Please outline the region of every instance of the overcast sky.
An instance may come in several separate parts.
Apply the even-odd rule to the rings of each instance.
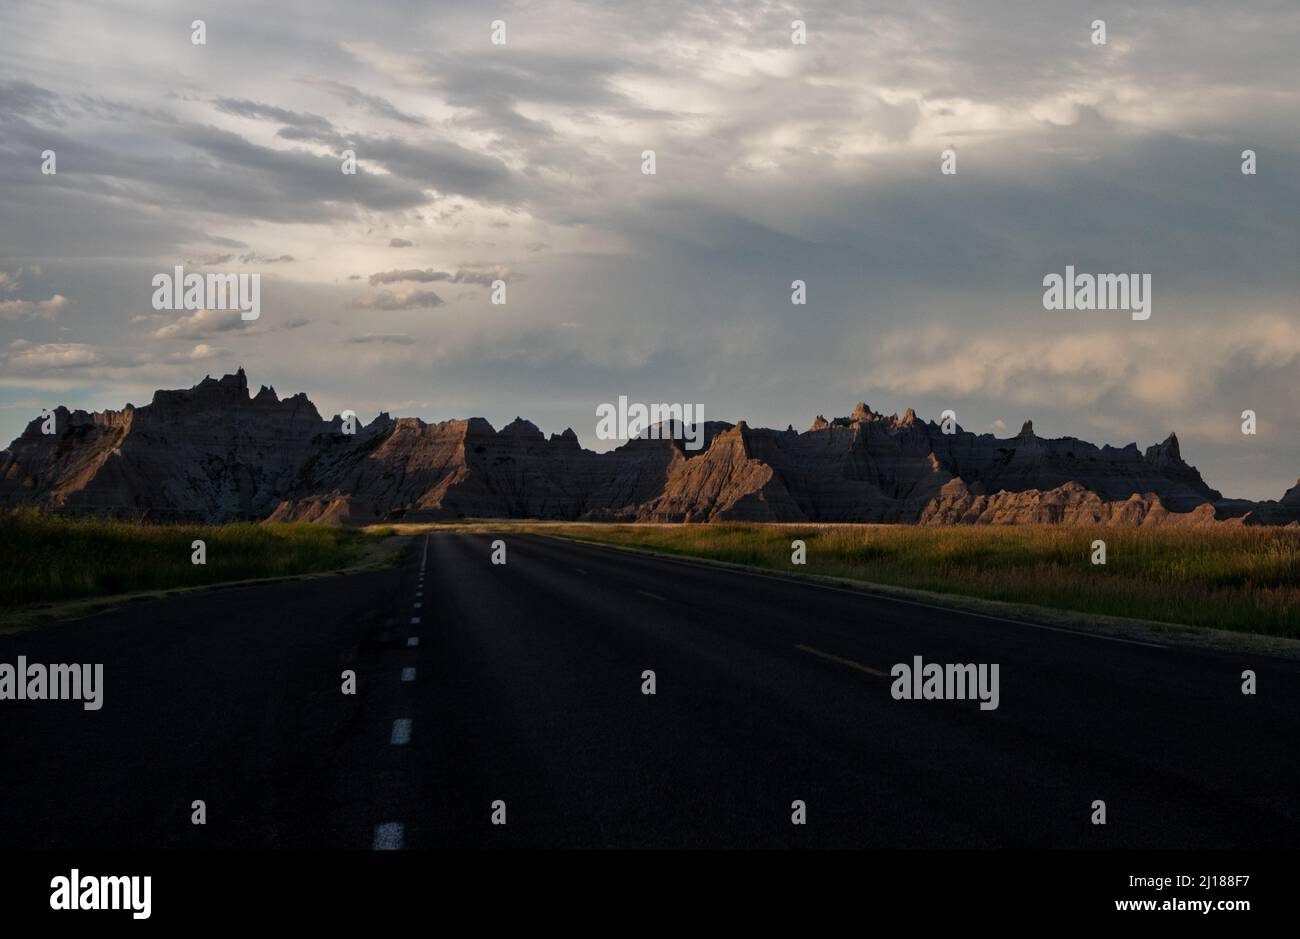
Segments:
[[[955,410],[964,428],[1011,437],[1030,418],[1039,434],[1145,447],[1177,431],[1185,458],[1227,495],[1277,499],[1300,472],[1300,236],[1300,4],[1286,2],[1082,2],[694,3],[178,2],[4,2],[0,9],[0,435],[7,443],[45,406],[113,408],[245,366],[251,384],[307,392],[322,411],[442,418],[484,416],[498,426],[521,414],[551,433],[571,426],[594,449],[597,404],[618,400],[701,403],[706,418],[805,430],[815,415],[846,416],[859,399],[884,412]],[[261,317],[153,310],[151,278],[180,264],[199,272],[261,273]],[[1121,311],[1044,310],[1042,278],[1069,265],[1091,273],[1150,273],[1153,313],[1144,323]],[[1241,435],[1242,410],[1258,412],[1258,435]],[[807,305],[790,304],[792,280],[807,282]],[[940,174],[941,151],[955,149],[957,174]],[[1242,175],[1242,150],[1257,151],[1258,174]],[[793,19],[807,22],[807,45],[791,43]],[[494,279],[507,282],[506,305],[489,302]],[[207,45],[191,43],[193,19],[205,19]],[[1091,42],[1093,19],[1106,20],[1107,44]],[[357,152],[357,174],[340,172],[345,149]],[[45,149],[56,151],[57,174],[40,172]],[[642,174],[644,149],[655,150],[657,174]],[[505,45],[490,42],[496,18],[506,21]]]

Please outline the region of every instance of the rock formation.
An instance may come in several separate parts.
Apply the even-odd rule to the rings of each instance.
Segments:
[[[155,516],[218,519],[265,517],[275,506],[304,463],[315,451],[313,441],[328,426],[304,394],[280,401],[272,389],[264,387],[250,399],[243,369],[219,380],[208,378],[186,391],[157,391],[148,406],[92,414],[60,408],[55,411],[55,435],[43,435],[39,418],[0,456],[0,501],[6,504],[33,503],[61,509],[128,515],[145,512]]]
[[[701,451],[687,451],[678,440],[634,439],[605,454],[584,450],[572,430],[549,436],[521,417],[497,431],[482,417],[436,423],[384,414],[348,435],[339,416],[327,422],[303,394],[281,400],[270,387],[250,395],[243,369],[183,391],[158,391],[149,405],[93,414],[56,410],[54,434],[43,434],[39,418],[0,455],[0,506],[24,505],[161,520],[303,520],[345,523],[466,517],[622,521],[897,522],[927,524],[1288,524],[1300,521],[1300,482],[1276,503],[1225,499],[1183,461],[1176,435],[1141,452],[1136,445],[1099,447],[1075,438],[1041,438],[1028,421],[1016,436],[1004,439],[923,421],[910,409],[901,417],[880,415],[860,402],[849,417],[815,420],[803,434],[709,421]]]

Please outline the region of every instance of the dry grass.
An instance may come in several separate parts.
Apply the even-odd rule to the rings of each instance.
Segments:
[[[159,526],[45,515],[28,511],[0,515],[0,607],[317,572],[347,567],[374,557],[387,537],[444,528],[462,531],[527,531],[711,559],[782,572],[816,574],[936,593],[1072,611],[1300,639],[1300,530],[1263,527],[1117,529],[1034,526],[925,527],[876,525],[623,525],[474,520],[445,525],[384,525],[361,530],[317,525],[260,525],[256,524]],[[208,542],[208,565],[190,564],[190,543],[197,538]],[[1090,563],[1091,543],[1099,538],[1107,542],[1107,565]],[[807,565],[791,564],[791,540],[807,543]]]
[[[920,590],[1073,611],[1300,639],[1300,530],[1263,527],[1116,529],[1033,526],[924,527],[881,525],[593,525],[484,523],[452,527],[488,530],[526,530],[742,564],[777,571],[826,575]],[[807,545],[807,564],[800,567],[791,564],[791,540],[802,539]],[[1093,566],[1090,557],[1093,539],[1106,540],[1107,564]]]
[[[30,509],[0,514],[0,569],[6,573],[0,584],[0,608],[150,591],[310,573],[347,567],[367,559],[388,532],[378,530],[371,532],[308,524],[148,525],[108,519],[47,515]],[[206,542],[207,564],[197,566],[191,562],[193,540]]]

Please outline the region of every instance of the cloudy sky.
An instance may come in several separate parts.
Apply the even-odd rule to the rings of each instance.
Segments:
[[[521,414],[551,433],[570,426],[595,449],[595,405],[610,400],[700,402],[706,417],[804,429],[816,414],[847,415],[859,399],[884,412],[955,410],[964,428],[1011,437],[1031,417],[1039,434],[1145,447],[1177,430],[1185,457],[1227,495],[1276,499],[1300,474],[1300,138],[1300,7],[1293,2],[1101,2],[671,3],[205,2],[97,0],[96,4],[5,0],[0,18],[0,435],[7,443],[43,406],[114,407],[245,366],[251,384],[307,392],[327,416],[350,407],[367,420],[380,411],[432,420],[479,415],[499,425]],[[198,272],[261,273],[261,317],[153,310],[151,278],[179,264]],[[1042,278],[1071,264],[1081,271],[1151,274],[1152,318],[1136,323],[1127,312],[1044,310]],[[1240,434],[1242,410],[1258,412],[1258,435]],[[790,304],[792,280],[807,282],[807,305]],[[1258,174],[1241,174],[1242,150],[1257,151]],[[791,20],[807,22],[807,45],[791,43]],[[940,173],[941,151],[955,149],[957,174]],[[492,305],[489,284],[506,281],[507,304]],[[341,173],[341,152],[355,150],[359,172]],[[207,45],[192,44],[192,20],[205,20]],[[1091,42],[1093,19],[1106,20],[1107,44]],[[56,151],[57,174],[41,174],[43,150]],[[491,43],[493,19],[506,21],[506,44]],[[644,149],[655,150],[656,175],[641,173]]]

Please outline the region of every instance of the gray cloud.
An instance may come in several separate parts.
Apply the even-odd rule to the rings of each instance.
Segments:
[[[324,132],[331,132],[333,128],[329,121],[318,115],[300,113],[269,105],[241,99],[219,98],[212,102],[220,111],[248,118],[269,120],[300,128],[314,129]]]
[[[403,112],[381,96],[368,94],[358,89],[340,82],[323,79],[312,79],[312,83],[330,91],[352,106],[363,107],[375,115],[411,125],[426,126],[428,122],[423,118]]]
[[[398,345],[412,345],[416,342],[411,336],[402,334],[367,334],[362,336],[349,337],[346,341],[352,344],[369,344],[374,343]]]
[[[0,33],[0,60],[22,64],[0,81],[0,271],[42,267],[0,301],[75,298],[53,319],[26,314],[0,322],[8,381],[47,381],[35,363],[47,357],[74,405],[107,407],[120,387],[184,383],[196,341],[215,369],[242,364],[202,339],[223,331],[246,365],[311,391],[323,408],[431,400],[426,418],[479,414],[510,420],[527,400],[531,419],[583,435],[590,403],[621,393],[705,401],[712,414],[782,427],[863,399],[890,410],[955,408],[969,427],[1034,418],[1038,432],[1150,443],[1177,429],[1186,455],[1228,493],[1276,496],[1299,472],[1300,390],[1289,375],[1297,310],[1300,192],[1299,79],[1300,10],[1293,3],[1153,0],[1141,9],[1102,0],[1084,16],[1067,0],[848,4],[807,0],[796,11],[729,0],[635,6],[549,0],[508,10],[510,44],[492,48],[479,5],[324,2],[309,23],[267,4],[229,0],[220,57],[165,47],[128,29],[114,30],[115,68],[93,70],[85,52],[106,40],[62,0],[50,0],[31,21],[60,27]],[[209,323],[151,321],[139,330],[175,329],[141,351],[129,318],[147,308],[149,276],[188,256],[267,264],[296,256],[266,296],[254,343]],[[1040,278],[1071,263],[1082,270],[1151,272],[1155,289],[1151,321],[1042,309]],[[348,331],[346,309],[397,314],[370,339]],[[1246,451],[1229,418],[1250,406],[1261,413],[1261,433]],[[410,269],[390,270],[393,230],[420,246]],[[493,307],[480,289],[498,276],[512,281],[509,305]],[[809,45],[791,46],[787,24],[795,14],[808,22]],[[400,316],[443,303],[436,284],[461,316]],[[126,0],[123,16],[159,14],[155,0]],[[1108,20],[1108,46],[1086,41],[1092,18]],[[941,149],[957,149],[958,175],[937,172]],[[1240,152],[1258,151],[1259,175],[1240,175]],[[38,155],[56,149],[59,175],[41,176]],[[370,294],[355,299],[352,270],[370,271]],[[807,281],[809,304],[791,306],[790,282]],[[640,174],[641,150],[657,151],[657,175]],[[289,324],[313,323],[308,355]],[[359,173],[340,173],[342,150],[356,150]]]
[[[23,80],[0,80],[0,117],[13,117],[19,115],[42,115],[46,117],[54,117],[57,113],[58,96],[48,90]]]
[[[438,307],[444,304],[443,299],[435,292],[431,290],[412,289],[404,291],[393,291],[385,290],[353,300],[350,304],[353,308],[391,311]]]
[[[437,282],[464,283],[491,286],[496,279],[510,281],[510,272],[503,268],[483,270],[461,269],[454,272],[448,272],[426,269],[391,270],[370,275],[368,282],[372,286],[402,282],[420,282],[424,283]]]

